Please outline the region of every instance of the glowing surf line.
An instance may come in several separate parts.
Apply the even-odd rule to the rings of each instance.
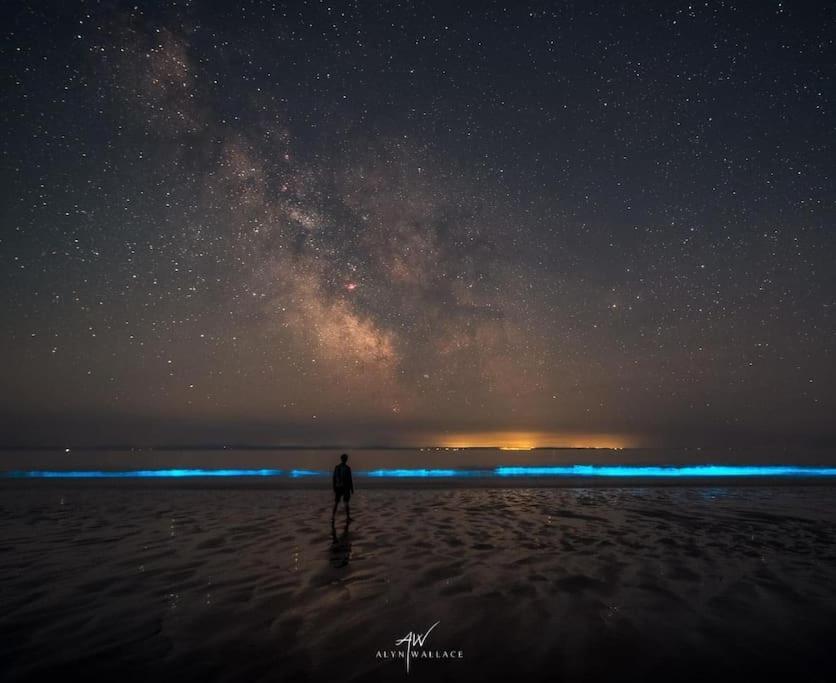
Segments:
[[[39,470],[4,472],[1,476],[9,478],[170,478],[193,477],[273,477],[282,475],[282,470],[276,469],[197,469],[128,470],[124,471],[94,470]]]
[[[305,477],[316,476],[324,476],[325,473],[321,471],[310,470],[304,469],[294,469],[290,471],[289,476],[293,478]]]
[[[442,477],[446,478],[453,477],[484,476],[483,471],[477,470],[435,469],[428,469],[420,468],[418,469],[378,469],[365,472],[358,472],[362,476],[373,477],[377,478],[384,477],[401,478],[405,477],[412,478]]]
[[[570,466],[508,466],[495,468],[496,475],[504,477],[523,476],[533,477],[544,476],[571,477],[632,477],[643,478],[652,477],[656,478],[695,477],[785,477],[802,476],[825,477],[836,476],[836,468],[795,466],[742,466],[720,465],[666,466],[617,466],[574,465]]]
[[[647,478],[819,477],[836,477],[836,467],[777,465],[693,465],[671,466],[611,465],[570,465],[566,466],[500,466],[490,469],[420,468],[384,468],[356,472],[356,476],[372,478],[438,478],[509,477],[554,477],[571,478],[596,477],[611,478],[628,477],[640,479]],[[37,470],[0,472],[0,478],[79,479],[226,477],[273,477],[304,478],[329,476],[329,472],[319,470],[299,469],[286,470],[276,469],[219,469],[182,468],[178,469],[110,470]]]

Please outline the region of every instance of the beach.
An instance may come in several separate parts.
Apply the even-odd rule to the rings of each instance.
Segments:
[[[830,486],[577,488],[383,487],[359,492],[352,501],[353,524],[345,527],[341,508],[332,533],[330,491],[321,489],[98,487],[63,486],[3,488],[2,492],[0,656],[4,681],[65,678],[99,680],[370,680],[579,680],[747,678],[759,673],[794,675],[794,680],[825,680],[836,618],[836,504]],[[413,642],[408,674],[399,640],[411,633],[421,636],[435,624],[421,647]]]

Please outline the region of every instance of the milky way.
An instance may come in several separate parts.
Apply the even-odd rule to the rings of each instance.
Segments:
[[[57,10],[40,3],[10,3],[3,7],[2,154],[2,402],[4,443],[439,443],[454,434],[537,433],[552,443],[617,434],[627,443],[796,443],[834,439],[834,299],[834,20],[830,3],[651,3],[638,6],[602,3],[255,3],[221,9],[194,3],[166,9],[114,2],[106,8],[70,1]]]

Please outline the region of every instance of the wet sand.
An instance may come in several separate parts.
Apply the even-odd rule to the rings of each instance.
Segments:
[[[746,680],[759,676],[792,676],[792,680],[830,680],[832,643],[836,632],[836,487],[452,488],[380,488],[359,492],[352,502],[353,524],[331,529],[328,491],[251,488],[165,489],[126,487],[22,487],[0,489],[0,673],[3,680],[199,680],[203,681],[476,680]],[[409,675],[394,642],[410,632],[420,635],[438,621],[422,647],[413,648]],[[432,652],[438,659],[422,658],[414,652]]]

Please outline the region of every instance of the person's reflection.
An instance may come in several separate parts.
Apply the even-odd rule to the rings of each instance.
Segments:
[[[330,555],[331,565],[336,568],[344,567],[348,565],[351,557],[351,541],[349,529],[349,522],[347,519],[338,537],[336,525],[332,519],[331,529],[332,533],[332,543],[330,551]]]

